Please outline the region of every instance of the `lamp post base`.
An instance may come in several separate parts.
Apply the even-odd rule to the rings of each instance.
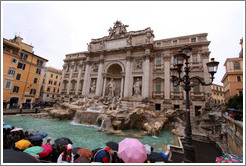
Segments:
[[[192,144],[192,143],[185,142],[183,143],[184,155],[184,162],[187,163],[195,163],[195,150],[193,145]]]

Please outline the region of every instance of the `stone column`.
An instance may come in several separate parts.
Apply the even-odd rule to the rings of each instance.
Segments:
[[[80,82],[81,80],[80,81],[81,77],[82,69],[82,64],[79,64],[79,68],[78,77],[76,88],[76,93],[74,94],[78,95]]]
[[[206,63],[210,62],[209,61],[209,54],[211,53],[207,52],[203,52],[202,55],[203,70],[204,72],[203,71],[204,76],[204,80],[206,83],[210,83],[211,82],[210,75],[208,72],[208,69]],[[213,93],[211,91],[211,87],[209,86],[203,86],[204,88],[204,93],[206,94],[211,93],[209,94]],[[202,87],[200,84],[201,88],[202,88]],[[206,95],[205,97],[207,97]]]
[[[122,98],[123,97],[123,93],[124,89],[123,90],[124,82],[124,77],[122,77],[121,80],[121,90],[120,97]]]
[[[99,64],[98,73],[96,87],[96,96],[100,96],[102,93],[102,85],[103,77],[102,79],[103,67],[104,63],[103,59],[103,55],[101,55],[99,60]]]
[[[165,70],[164,75],[165,80],[163,81],[165,81],[164,84],[164,94],[165,98],[163,99],[170,99],[170,95],[171,91],[170,93],[171,88],[170,73],[170,67],[171,69],[170,62],[170,57],[169,55],[165,55],[164,60],[164,72]]]
[[[71,65],[69,77],[69,80],[67,90],[67,95],[69,95],[71,87],[69,86],[71,86],[71,82],[74,68],[74,63],[72,64]]]
[[[89,61],[90,60],[87,60],[86,65],[86,69],[84,77],[83,92],[83,93],[81,94],[86,95],[89,93],[90,87],[89,89],[90,83],[90,73],[91,65]]]
[[[150,53],[147,51],[146,51],[144,59],[146,60],[144,60],[143,71],[143,83],[142,81],[143,85],[142,87],[143,91],[143,98],[149,98],[149,92],[150,86],[149,88],[150,78]]]
[[[59,92],[61,94],[63,88],[64,76],[65,76],[65,71],[66,71],[66,64],[63,65],[62,76],[61,78],[62,78],[62,80],[60,85],[60,89]],[[44,87],[44,88],[46,88]],[[45,84],[46,85],[46,84]],[[44,90],[45,90],[45,89]]]
[[[105,96],[106,86],[106,77],[104,78],[103,87],[103,98]]]
[[[126,64],[125,71],[126,69],[125,74],[125,82],[124,86],[125,84],[124,91],[124,97],[129,97],[129,87],[130,89],[129,85],[130,79],[130,75],[131,69],[130,71],[131,67],[131,53],[132,52],[128,51],[126,57]]]

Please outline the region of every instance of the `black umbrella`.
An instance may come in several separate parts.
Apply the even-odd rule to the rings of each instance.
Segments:
[[[62,145],[73,144],[71,140],[70,139],[65,137],[63,137],[56,139],[54,142],[57,144]]]
[[[72,149],[72,153],[75,155],[79,153],[76,152],[80,149],[81,149],[81,147],[76,147]]]
[[[112,149],[118,151],[118,143],[116,142],[110,141],[106,143],[107,146]]]
[[[30,137],[27,139],[31,142],[38,141],[40,141],[44,138],[40,135],[35,135]]]
[[[151,154],[147,155],[147,160],[151,162],[152,163],[154,163],[160,161],[165,161],[163,162],[168,163],[168,159],[166,158],[161,154],[156,152],[152,152]]]
[[[39,160],[38,160],[34,157],[27,153],[21,151],[17,151],[8,149],[3,149],[3,163],[40,163]]]

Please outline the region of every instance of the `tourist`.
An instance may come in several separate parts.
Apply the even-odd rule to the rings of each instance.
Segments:
[[[48,137],[46,142],[45,145],[48,145],[46,144],[51,145],[51,139],[52,138]]]
[[[63,151],[60,155],[57,160],[57,163],[73,163],[74,161],[74,154],[72,152],[72,146],[71,144],[67,144]]]

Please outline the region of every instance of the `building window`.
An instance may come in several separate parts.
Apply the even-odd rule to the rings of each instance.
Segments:
[[[15,69],[12,67],[11,67],[8,72],[8,75],[14,76],[15,74]]]
[[[239,76],[237,76],[237,81],[240,82],[241,82],[241,77]]]
[[[161,109],[161,104],[155,104],[155,110],[156,110],[160,111]]]
[[[21,58],[22,60],[26,60],[28,56],[27,54],[23,53],[21,53]]]
[[[161,82],[156,82],[156,93],[161,93]]]
[[[50,81],[47,83],[52,85],[53,81],[52,80],[48,80]]]
[[[53,92],[57,91],[56,90],[56,88],[53,88]]]
[[[198,55],[199,54],[196,53],[192,54],[192,61],[196,63],[197,61],[198,63]]]
[[[87,70],[86,69],[86,64],[83,64],[83,71]]]
[[[72,90],[76,89],[75,88],[75,82],[72,82],[71,89]]]
[[[68,65],[66,69],[67,72],[69,72],[70,66]]]
[[[37,60],[37,64],[38,66],[42,66],[43,62],[42,60],[38,59]]]
[[[65,81],[63,84],[63,89],[66,89],[67,83]]]
[[[200,84],[198,84],[198,85],[193,87],[194,93],[200,93]]]
[[[216,92],[214,92],[214,95],[216,95]]]
[[[177,45],[178,44],[178,40],[173,40],[172,43],[173,45]]]
[[[47,97],[49,97],[49,94],[47,94]]]
[[[163,44],[161,42],[156,42],[158,43],[155,45],[160,46]]]
[[[36,89],[31,89],[30,94],[31,95],[35,95],[36,91]]]
[[[156,67],[161,67],[161,57],[156,57],[155,59],[155,63]]]
[[[237,62],[235,62],[234,65],[234,69],[240,69],[240,64]]]
[[[56,75],[56,80],[58,77],[58,75]]]
[[[19,87],[18,86],[14,86],[13,89],[13,93],[18,93],[19,89]]]
[[[17,64],[18,60],[14,58],[12,59],[12,63]]]
[[[191,38],[191,42],[196,42],[196,38]]]
[[[27,66],[23,63],[19,62],[17,66],[18,70],[19,69],[25,70],[25,66]]]
[[[178,93],[180,88],[179,87],[181,86],[174,86],[173,85],[174,92]],[[175,85],[178,83],[176,82],[175,82]]]
[[[53,78],[53,74],[51,74],[51,78]]]
[[[174,105],[174,109],[179,109],[180,107],[180,105]]]
[[[222,88],[220,86],[220,91],[222,91]]]
[[[57,93],[59,93],[59,89],[57,89]]]
[[[48,93],[50,91],[50,87],[48,87],[47,89]]]
[[[75,64],[74,69],[75,72],[78,71],[78,66],[79,65]]]
[[[54,81],[54,85],[58,84],[56,83],[58,82]]]
[[[19,73],[17,73],[16,78],[16,80],[20,80],[21,76],[21,74]]]
[[[36,74],[40,74],[41,73],[41,69],[37,68],[36,70]]]
[[[216,88],[218,92],[218,87],[216,87]]]
[[[5,87],[5,89],[11,89],[12,81],[13,80],[6,80]]]
[[[35,83],[36,84],[38,79],[36,78],[35,77],[33,83]]]

